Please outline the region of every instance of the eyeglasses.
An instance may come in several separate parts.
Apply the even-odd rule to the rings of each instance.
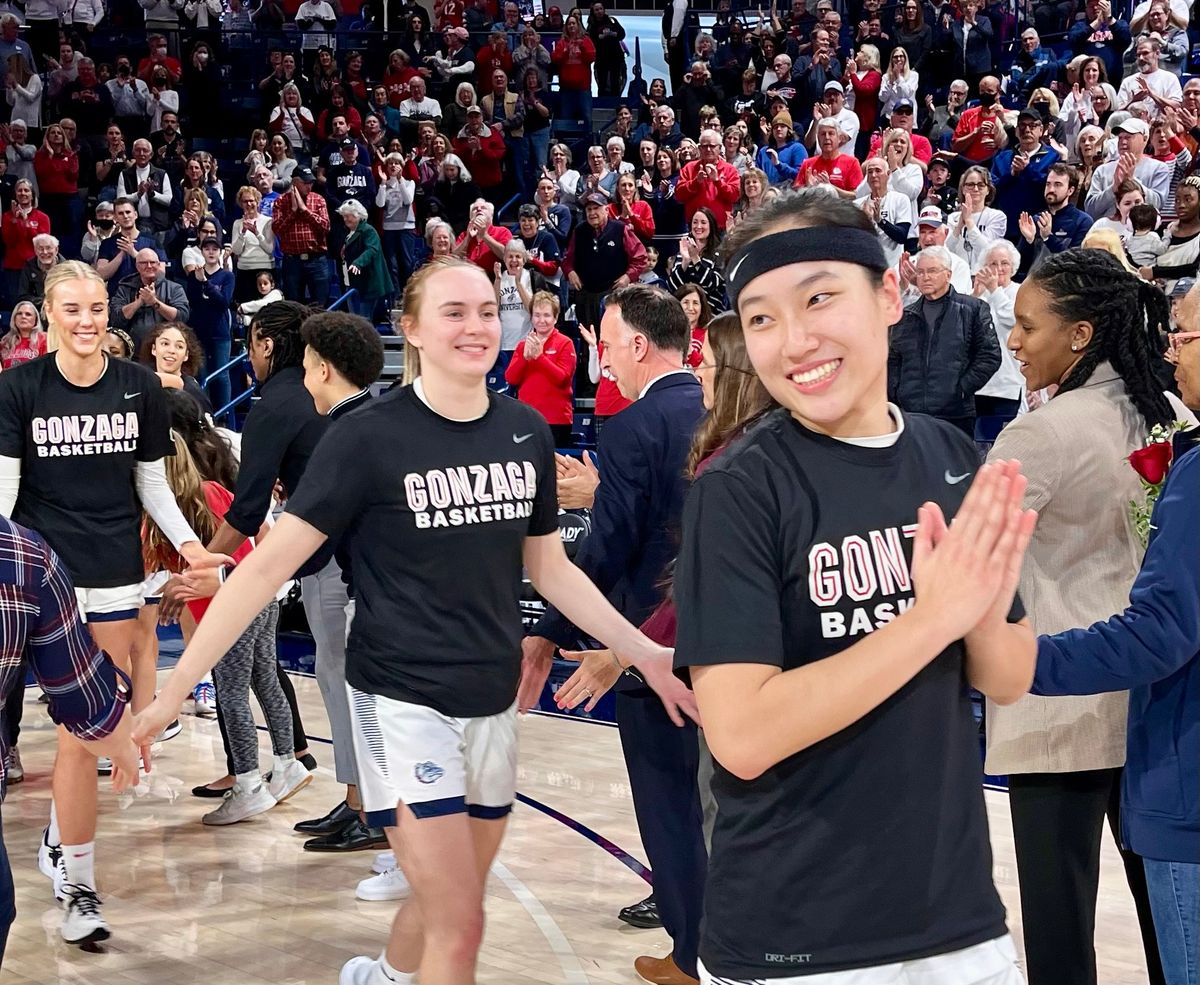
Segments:
[[[981,189],[987,187],[986,183],[982,181],[971,181],[963,183],[963,188]]]
[[[1200,332],[1176,332],[1168,335],[1169,346],[1163,357],[1172,365],[1177,365],[1179,360],[1180,352],[1187,343],[1200,339]]]

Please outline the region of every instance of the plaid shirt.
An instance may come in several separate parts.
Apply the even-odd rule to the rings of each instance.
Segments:
[[[80,621],[74,588],[57,555],[38,534],[0,516],[0,704],[5,700],[25,671],[26,660],[49,699],[50,717],[82,740],[98,740],[114,732],[124,711],[130,687],[129,677],[115,667],[106,654],[98,649]],[[0,779],[2,783],[7,752],[7,730],[0,730]]]
[[[327,250],[327,237],[330,227],[329,213],[325,197],[310,191],[306,199],[307,215],[299,211],[295,206],[294,195],[290,192],[280,194],[273,205],[272,226],[283,256],[296,256],[302,254],[324,254]]]

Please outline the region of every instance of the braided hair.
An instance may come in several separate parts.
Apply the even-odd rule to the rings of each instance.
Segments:
[[[305,346],[300,329],[304,320],[316,310],[296,301],[282,300],[266,305],[254,315],[250,330],[261,338],[273,340],[273,346],[270,365],[267,380],[280,370],[303,365]]]
[[[1093,328],[1093,337],[1057,391],[1061,394],[1084,385],[1101,362],[1110,362],[1125,384],[1126,393],[1149,426],[1169,424],[1175,416],[1155,373],[1155,363],[1163,355],[1161,333],[1170,322],[1169,303],[1164,293],[1154,284],[1126,271],[1116,259],[1102,250],[1074,248],[1055,255],[1033,270],[1028,278],[1049,296],[1051,311],[1064,320],[1089,322]]]

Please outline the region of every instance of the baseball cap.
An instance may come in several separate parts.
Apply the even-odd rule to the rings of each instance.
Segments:
[[[344,149],[349,148],[356,147],[356,143],[352,137],[346,136],[341,139],[339,146]]]
[[[220,244],[219,240],[212,237],[210,237],[205,239],[199,244],[201,249],[212,247],[220,248]]]
[[[1131,134],[1138,134],[1149,137],[1149,126],[1146,121],[1132,117],[1117,125],[1112,132],[1118,134],[1122,133]]]
[[[910,113],[914,111],[914,105],[912,101],[908,99],[901,99],[894,104],[892,112],[906,112]]]
[[[941,209],[936,206],[927,206],[922,208],[919,214],[918,226],[926,226],[939,227],[945,224],[945,218]]]
[[[1196,279],[1184,277],[1176,281],[1168,297],[1173,300],[1183,297],[1189,293],[1196,284]]]
[[[473,104],[468,107],[466,111],[467,115],[482,115],[483,112],[480,106],[476,104]]]
[[[956,159],[956,155],[951,152],[943,151],[939,151],[934,154],[931,159],[928,166],[940,165],[949,169]]]
[[[469,32],[463,27],[455,27],[446,32],[465,42],[469,37]]]
[[[299,181],[309,184],[315,183],[315,176],[310,168],[301,166],[294,169],[292,173],[292,182]]]
[[[582,203],[585,207],[595,205],[607,208],[608,201],[603,194],[596,192],[592,192],[583,196]]]
[[[831,80],[824,86],[824,91],[828,92],[832,90],[844,94],[844,89],[841,83],[835,80]]]
[[[518,211],[518,218],[540,218],[540,213],[539,208],[533,204],[522,204]]]
[[[1040,124],[1045,122],[1039,112],[1030,108],[1024,108],[1017,115],[1017,121],[1024,119],[1030,119]]]

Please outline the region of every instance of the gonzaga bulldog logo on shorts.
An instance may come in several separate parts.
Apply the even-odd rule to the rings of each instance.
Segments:
[[[445,769],[431,761],[425,761],[415,765],[414,770],[414,774],[417,781],[423,784],[432,784],[436,782],[445,775]]]

